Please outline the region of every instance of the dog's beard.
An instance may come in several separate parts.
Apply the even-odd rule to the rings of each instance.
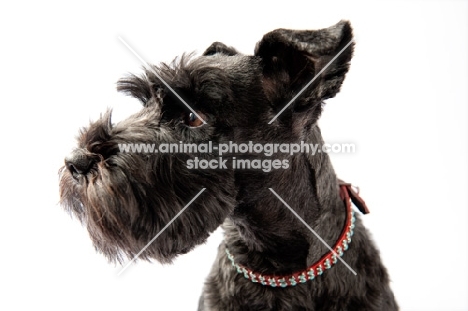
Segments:
[[[203,187],[208,189],[196,200],[152,243],[144,251],[138,258],[146,260],[155,259],[163,263],[170,262],[176,256],[187,252],[197,245],[203,243],[212,231],[216,229],[234,208],[233,177],[229,174],[211,171],[200,174],[187,170],[184,160],[170,155],[149,156],[132,154],[119,154],[100,161],[88,174],[75,180],[70,172],[63,167],[60,172],[60,188],[61,202],[65,209],[77,218],[86,226],[95,248],[111,261],[123,262],[127,258],[133,258],[164,228]],[[223,183],[219,183],[218,173],[223,175]]]

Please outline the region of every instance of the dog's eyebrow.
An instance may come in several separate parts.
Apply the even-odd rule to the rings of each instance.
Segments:
[[[191,112],[199,110],[198,106],[195,102],[191,101],[187,101],[185,102],[190,102],[190,105],[188,106],[184,104],[172,93],[167,93],[159,104],[160,104],[162,109],[169,110],[175,110],[187,112]],[[178,92],[182,98],[190,98],[190,96],[186,95],[184,91],[178,90]]]
[[[178,93],[163,79],[160,76],[152,66],[151,66],[137,53],[134,50],[120,35],[118,38],[146,67],[171,91],[184,105],[200,119],[203,123],[203,124],[207,124],[205,120],[199,115],[198,115],[196,111],[190,107]]]

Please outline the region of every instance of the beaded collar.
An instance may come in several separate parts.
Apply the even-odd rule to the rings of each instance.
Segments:
[[[315,263],[310,266],[306,269],[289,275],[278,276],[272,275],[265,275],[255,272],[244,266],[236,263],[234,257],[227,248],[225,250],[228,258],[231,262],[233,267],[247,279],[254,283],[258,283],[266,286],[277,287],[285,287],[292,286],[312,280],[316,277],[321,275],[325,270],[330,269],[333,265],[337,263],[337,259],[336,254],[341,257],[348,248],[353,234],[355,219],[354,212],[351,207],[350,197],[350,193],[352,190],[351,199],[355,202],[354,197],[358,197],[361,202],[364,202],[352,188],[350,184],[345,183],[340,180],[340,196],[345,203],[347,218],[346,216],[345,226],[338,240],[332,248],[335,252],[329,252],[322,257]],[[368,211],[366,206],[366,212],[362,213],[367,213]]]

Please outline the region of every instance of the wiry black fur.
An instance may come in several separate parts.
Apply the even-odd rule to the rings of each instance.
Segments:
[[[254,56],[241,55],[234,49],[218,42],[213,43],[201,57],[184,56],[173,64],[149,67],[143,76],[129,76],[119,81],[118,89],[139,99],[144,106],[140,112],[117,124],[112,124],[109,112],[80,132],[77,149],[61,171],[60,189],[63,206],[86,225],[96,249],[113,261],[135,256],[204,186],[207,190],[182,213],[140,257],[166,262],[204,242],[211,232],[222,224],[226,234],[201,297],[199,310],[398,310],[389,285],[389,278],[377,252],[358,216],[352,243],[343,258],[357,273],[356,277],[341,262],[312,281],[289,288],[273,288],[253,283],[237,273],[224,254],[227,246],[239,263],[261,273],[282,275],[302,270],[316,261],[329,250],[267,189],[272,187],[328,244],[333,245],[340,234],[346,218],[343,202],[339,196],[337,179],[327,154],[275,155],[290,162],[289,168],[276,170],[266,173],[260,170],[188,170],[186,160],[193,157],[218,158],[216,154],[136,154],[119,152],[118,143],[207,142],[248,142],[293,143],[298,142],[323,143],[317,123],[324,100],[336,95],[348,70],[352,54],[352,45],[271,125],[267,124],[286,103],[352,39],[352,31],[348,22],[343,21],[329,28],[313,31],[298,31],[279,29],[267,34],[257,45]],[[166,88],[153,71],[168,83],[208,122],[205,126],[189,127],[186,121],[190,111]],[[258,155],[243,155],[247,157],[263,157]]]

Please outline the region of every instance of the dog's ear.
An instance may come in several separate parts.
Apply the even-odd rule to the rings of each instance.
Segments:
[[[317,30],[296,30],[278,29],[266,34],[261,41],[256,44],[255,55],[261,58],[263,69],[263,88],[267,97],[272,103],[281,104],[286,100],[291,99],[309,83],[316,75],[321,74],[306,88],[301,98],[294,103],[295,107],[319,103],[325,99],[334,97],[339,90],[349,66],[353,51],[352,34],[352,29],[348,21],[341,21],[335,25],[328,28]]]
[[[223,54],[227,56],[231,56],[236,55],[239,53],[233,47],[229,47],[224,44],[220,42],[214,42],[207,48],[203,54],[203,56],[209,56],[217,54]]]

